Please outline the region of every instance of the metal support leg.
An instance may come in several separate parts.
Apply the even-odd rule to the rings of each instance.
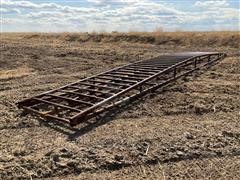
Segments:
[[[210,62],[211,58],[210,54],[208,57],[208,62]]]
[[[175,67],[174,69],[174,78],[175,78],[177,73],[177,69]]]
[[[195,70],[197,66],[197,61],[199,60],[195,59],[194,62],[194,66]]]

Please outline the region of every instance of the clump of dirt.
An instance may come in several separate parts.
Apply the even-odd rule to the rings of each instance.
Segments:
[[[77,151],[74,151],[64,148],[48,151],[44,156],[39,157],[23,156],[26,154],[15,154],[14,157],[10,156],[0,157],[0,161],[4,164],[0,170],[0,178],[4,179],[8,177],[23,178],[46,178],[54,176],[61,176],[69,174],[79,174],[83,172],[94,171],[102,169],[107,170],[116,170],[125,167],[130,166],[131,162],[125,161],[123,156],[119,155],[118,154],[114,155],[109,152],[106,152],[100,149],[96,151],[91,150],[87,148],[82,148]]]
[[[115,147],[104,148],[104,144],[99,144],[90,148],[88,147],[83,147],[76,149],[59,148],[49,151],[43,155],[33,157],[25,152],[15,153],[14,156],[9,155],[0,157],[0,162],[3,164],[0,170],[0,176],[3,180],[8,177],[23,178],[46,178],[54,176],[61,176],[69,174],[80,174],[84,172],[95,172],[101,170],[105,170],[112,171],[121,169],[125,167],[144,165],[153,165],[166,162],[176,162],[184,160],[189,160],[199,158],[221,157],[234,155],[240,155],[239,149],[237,148],[240,144],[236,141],[239,137],[238,133],[227,132],[223,131],[221,134],[214,136],[196,136],[188,132],[185,133],[175,139],[168,141],[159,138],[138,140],[131,143],[123,143],[123,144],[116,142]]]
[[[198,115],[203,115],[201,114],[207,113],[211,111],[211,108],[206,106],[206,105],[200,103],[196,103],[189,106],[192,110],[193,108],[194,113]]]

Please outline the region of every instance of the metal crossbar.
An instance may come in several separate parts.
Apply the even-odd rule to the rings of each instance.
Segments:
[[[227,54],[215,52],[191,52],[187,53],[183,53],[169,54],[148,60],[139,61],[98,74],[58,88],[18,102],[18,107],[19,107],[31,113],[37,114],[43,117],[70,123],[73,126],[108,110],[108,109],[123,103],[134,99],[158,88],[164,86],[177,79],[203,67],[210,65],[217,61],[226,57]]]

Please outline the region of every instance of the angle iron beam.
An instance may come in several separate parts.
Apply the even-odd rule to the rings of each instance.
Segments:
[[[119,77],[117,78],[112,78],[114,77],[110,78],[103,77],[99,76],[101,77],[98,76],[93,79],[100,79],[113,81],[120,82],[129,83],[134,84],[138,82],[136,81],[127,80],[119,79]]]
[[[141,81],[145,78],[140,78],[134,77],[124,76],[111,74],[109,73],[110,74],[105,74],[100,76],[100,77],[104,76],[109,77],[121,78],[125,80],[127,79],[128,81],[128,79],[137,81]]]
[[[154,68],[160,71],[161,70],[163,70],[171,66],[166,66],[164,67],[156,65],[140,65],[138,66],[129,66],[132,68],[147,68],[154,69]]]
[[[81,91],[93,92],[94,93],[99,93],[103,95],[110,95],[111,96],[115,94],[115,93],[108,92],[99,90],[84,88],[83,88],[79,86],[69,86],[69,88],[74,88]]]
[[[118,72],[125,72],[123,73],[127,72],[125,73],[130,73],[142,75],[147,75],[147,76],[155,74],[156,73],[150,72],[140,72],[133,70],[128,70],[122,69],[117,71]]]
[[[56,103],[42,99],[33,97],[33,98],[31,99],[36,100],[43,103],[53,105],[54,106],[63,108],[71,110],[78,112],[81,112],[81,110],[71,107],[57,103]]]
[[[184,60],[178,60],[174,62],[165,61],[167,62],[160,61],[152,62],[146,62],[138,63],[138,65],[153,65],[151,64],[157,65],[155,64],[166,66],[173,64],[179,63],[180,62]]]
[[[91,103],[81,100],[72,99],[67,97],[57,95],[49,94],[45,95],[48,96],[49,96],[61,99],[68,101],[71,101],[77,103],[81,103],[79,105],[83,104],[86,105],[91,106],[95,104]]]
[[[151,75],[139,75],[130,73],[118,72],[111,72],[111,74],[121,75],[125,75],[135,77],[140,78],[143,77],[141,78],[146,78],[150,76]]]
[[[83,94],[78,92],[75,92],[78,90],[73,91],[59,90],[59,92],[61,92],[71,94],[80,96],[94,99],[100,100],[104,100],[105,98],[100,97],[87,94]]]
[[[98,80],[94,80],[90,79],[92,80],[88,80],[89,82],[98,83],[110,85],[119,86],[129,87],[131,85],[119,83],[110,82],[108,81],[109,82]]]
[[[123,88],[116,88],[105,86],[93,84],[83,82],[79,82],[80,86],[81,85],[87,86],[94,87],[102,89],[105,89],[118,91],[122,89]]]
[[[175,64],[165,65],[153,64],[149,64],[147,65],[141,65],[135,66],[137,65],[131,66],[130,67],[142,68],[146,68],[144,67],[149,68],[155,68],[153,67],[160,69],[164,69],[169,67]]]
[[[136,65],[127,67],[125,68],[140,68],[146,70],[144,69],[149,70],[159,70],[157,71],[164,69],[160,67],[161,68],[157,67],[146,67],[142,65],[136,66],[138,65],[134,66]]]
[[[134,67],[130,67],[126,68],[123,68],[127,70],[132,70],[144,72],[157,72],[161,71],[153,68],[148,68]]]
[[[48,114],[45,114],[38,111],[30,107],[24,106],[22,106],[22,108],[31,113],[34,112],[36,114],[40,115],[40,116],[45,118],[49,118],[60,121],[66,123],[67,123],[71,122],[67,119],[52,115]]]

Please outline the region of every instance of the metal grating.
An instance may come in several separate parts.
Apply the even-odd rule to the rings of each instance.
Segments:
[[[190,52],[186,53],[181,53],[169,54],[148,60],[139,61],[98,74],[50,91],[38,95],[24,100],[18,103],[18,106],[28,112],[37,114],[43,117],[70,123],[72,126],[76,125],[105,111],[113,107],[143,95],[162,86],[164,86],[173,81],[179,78],[203,67],[211,64],[225,57],[226,55],[222,53],[208,52]]]

